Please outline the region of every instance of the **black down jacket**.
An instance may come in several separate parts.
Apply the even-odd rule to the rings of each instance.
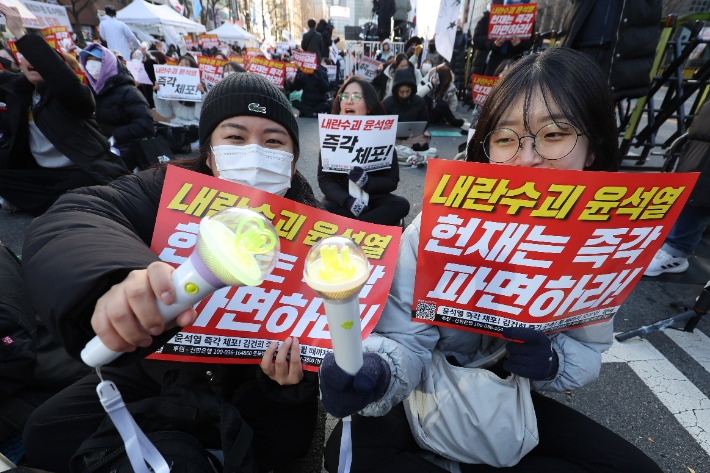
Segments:
[[[414,122],[429,121],[429,113],[424,99],[416,94],[417,90],[416,80],[410,68],[398,69],[395,73],[392,94],[383,101],[383,105],[388,115],[398,115],[398,122]],[[407,99],[401,99],[398,94],[398,89],[404,85],[409,85],[413,90]]]
[[[150,248],[165,176],[165,168],[154,168],[117,179],[106,186],[85,187],[63,195],[48,212],[33,221],[26,235],[23,252],[24,275],[29,293],[39,316],[56,339],[73,358],[80,359],[80,351],[94,335],[90,322],[97,300],[114,285],[124,280],[131,271],[143,269],[160,259]],[[138,361],[155,382],[161,383],[166,370],[177,369],[189,379],[200,377],[203,381],[207,370],[212,373],[211,384],[215,389],[229,389],[246,378],[257,379],[268,397],[284,402],[299,402],[317,394],[317,373],[304,372],[304,380],[296,385],[282,386],[264,375],[259,365],[234,365],[206,363],[189,363],[142,359],[155,351],[179,331],[178,327],[153,338],[153,345],[122,355],[110,366],[122,366]],[[305,178],[297,171],[285,198],[322,209]]]
[[[135,86],[134,80],[125,67],[119,62],[119,72],[107,80],[101,92],[95,96],[96,104],[96,119],[104,136],[109,137],[113,136],[118,146],[127,144],[134,140],[154,136],[154,124],[152,115],[146,99]]]
[[[330,88],[330,84],[327,75],[327,69],[319,64],[317,70],[312,74],[306,74],[299,70],[293,84],[293,90],[303,90],[301,101],[320,102],[324,102],[328,100],[326,95]]]
[[[705,102],[692,122],[688,135],[689,140],[684,150],[676,172],[701,172],[698,180],[687,202],[689,206],[706,208],[710,207],[710,102]]]
[[[457,30],[454,42],[454,46],[450,64],[452,71],[454,74],[454,81],[456,86],[459,91],[463,89],[463,84],[465,84],[466,68],[466,57],[467,35],[460,30]]]
[[[31,109],[35,123],[52,144],[98,184],[105,184],[128,172],[121,158],[110,152],[108,143],[94,117],[95,102],[91,88],[83,84],[59,54],[39,35],[27,34],[16,42],[16,47],[45,80],[37,85],[37,92],[42,98]],[[7,153],[0,154],[0,168],[21,169],[38,167],[30,151],[28,114],[36,87],[22,74],[9,74],[7,79],[0,86],[0,102],[6,104],[10,138],[7,144]]]
[[[637,98],[647,95],[651,89],[650,73],[654,59],[660,31],[660,22],[662,14],[662,0],[620,0],[621,6],[618,10],[612,42],[599,62],[603,70],[608,74],[613,100],[617,101],[627,98]],[[571,0],[571,6],[563,23],[563,46],[574,47],[575,40],[597,0]]]

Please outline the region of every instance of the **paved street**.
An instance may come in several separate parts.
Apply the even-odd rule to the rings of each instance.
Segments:
[[[601,374],[597,381],[577,391],[551,396],[600,422],[646,452],[668,473],[710,472],[710,321],[702,320],[694,334],[673,330],[653,333],[644,338],[617,344],[604,354]],[[701,291],[703,283],[709,276],[701,271],[691,276],[685,275],[663,276],[661,281],[646,278],[639,283],[616,317],[614,331],[623,332],[676,314],[680,311],[670,306],[673,301],[694,299]],[[314,186],[318,197],[323,196],[317,188],[316,172],[318,153],[318,134],[315,119],[299,119],[302,155],[297,167]],[[412,206],[407,224],[420,212],[426,169],[401,166],[401,182],[396,194],[406,197]],[[20,254],[24,234],[31,221],[30,216],[0,212],[0,241]],[[432,146],[438,149],[441,158],[452,159],[463,137],[434,137]],[[320,468],[315,459],[300,471],[316,471]],[[707,265],[708,261],[702,255],[690,261],[692,265]],[[434,127],[444,131],[452,128]]]

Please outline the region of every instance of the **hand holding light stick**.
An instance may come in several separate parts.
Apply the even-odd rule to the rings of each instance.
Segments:
[[[336,364],[347,373],[354,376],[363,365],[362,338],[359,303],[359,293],[369,277],[370,265],[362,249],[351,240],[344,237],[330,237],[322,240],[312,247],[307,256],[304,271],[305,281],[323,300],[329,327]]]
[[[273,269],[280,250],[279,238],[271,222],[262,215],[252,210],[244,208],[228,208],[201,220],[196,246],[188,260],[176,269],[171,276],[176,294],[175,303],[166,306],[156,297],[158,309],[166,324],[174,319],[181,313],[217,290],[226,286],[258,286]],[[88,366],[97,367],[109,363],[124,353],[108,349],[96,335],[81,352],[81,358]]]

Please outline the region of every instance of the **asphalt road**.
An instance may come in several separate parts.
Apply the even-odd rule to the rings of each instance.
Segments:
[[[637,446],[657,462],[667,473],[710,472],[710,337],[710,322],[702,319],[693,335],[672,330],[650,334],[642,340],[636,339],[614,347],[605,355],[599,379],[575,392],[549,395],[589,416]],[[615,331],[622,332],[677,314],[679,310],[670,306],[671,301],[695,299],[703,285],[684,282],[661,282],[645,279],[639,283],[616,316]],[[317,186],[318,133],[315,119],[298,119],[302,154],[297,167],[313,185],[318,197],[322,196]],[[401,166],[401,179],[397,194],[407,198],[413,207],[405,222],[410,222],[420,211],[427,168]],[[25,233],[32,220],[28,215],[0,211],[0,241],[19,254]],[[309,458],[294,465],[291,471],[320,472],[320,447],[333,425],[332,419],[325,421],[325,415],[321,412],[321,426],[314,440],[314,447]],[[452,160],[460,143],[466,140],[462,137],[435,137],[432,146],[438,149],[440,158]],[[436,127],[432,129],[453,130],[445,127]]]

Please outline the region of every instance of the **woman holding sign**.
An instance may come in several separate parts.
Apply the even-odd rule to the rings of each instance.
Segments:
[[[327,411],[338,417],[352,416],[352,471],[385,472],[525,472],[544,471],[646,473],[662,470],[635,446],[575,410],[542,395],[537,391],[562,392],[579,388],[597,379],[601,366],[601,352],[612,346],[613,320],[549,334],[527,327],[505,327],[500,338],[464,330],[411,321],[421,222],[421,213],[404,233],[389,299],[373,334],[364,341],[364,367],[353,377],[338,368],[331,354],[325,357],[320,369],[322,402]],[[480,138],[469,149],[469,161],[550,169],[616,171],[619,147],[614,111],[605,76],[587,55],[567,49],[551,48],[539,55],[530,55],[516,62],[494,87],[482,111],[476,133]],[[338,470],[341,423],[327,442],[325,467],[330,473]]]
[[[399,180],[399,168],[395,150],[390,167],[372,172],[366,172],[359,166],[354,166],[348,174],[323,171],[322,156],[319,154],[318,177],[319,186],[324,195],[324,204],[327,210],[338,215],[353,218],[367,222],[388,225],[402,225],[402,220],[408,215],[410,206],[406,199],[392,194],[397,188]],[[362,120],[367,116],[386,115],[385,110],[372,85],[360,76],[353,76],[344,83],[335,98],[332,114],[346,116],[353,120]]]
[[[167,118],[169,122],[173,124],[187,126],[192,125],[196,126],[199,125],[200,117],[202,106],[202,102],[197,102],[174,100],[165,100],[161,98],[154,92],[154,101],[157,113],[161,116]],[[194,58],[189,54],[181,57],[178,63],[178,67],[188,67],[197,69],[198,65]],[[202,93],[203,101],[205,96],[205,89],[201,81],[196,88]],[[153,88],[154,91],[158,91],[161,86],[156,82]]]
[[[317,420],[317,375],[302,371],[298,339],[287,338],[274,363],[275,343],[266,350],[261,365],[205,363],[144,360],[184,327],[194,324],[197,313],[191,307],[178,316],[175,324],[165,327],[154,298],[170,305],[175,299],[171,266],[162,262],[150,248],[168,164],[124,177],[106,186],[91,187],[67,195],[43,218],[36,220],[25,240],[23,262],[36,308],[54,336],[75,359],[88,341],[97,334],[109,349],[128,352],[115,361],[123,367],[102,367],[103,376],[118,385],[126,404],[159,395],[165,376],[177,376],[176,384],[211,392],[236,406],[255,434],[232,449],[243,451],[250,444],[259,473],[277,469],[308,452]],[[287,98],[261,75],[242,73],[225,77],[205,96],[200,121],[200,157],[177,162],[183,168],[275,194],[303,204],[320,207],[308,182],[294,169],[300,153],[298,127]],[[24,440],[28,458],[32,466],[57,473],[69,473],[69,460],[85,439],[94,433],[106,415],[96,395],[97,375],[93,373],[57,395],[29,419]],[[198,438],[205,445],[211,440]]]

